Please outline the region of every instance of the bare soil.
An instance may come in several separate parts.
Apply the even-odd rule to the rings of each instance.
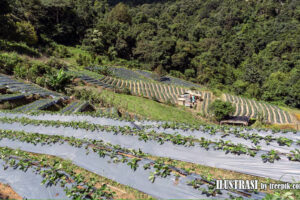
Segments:
[[[20,200],[23,198],[17,194],[10,186],[6,184],[0,183],[0,199],[13,199]]]

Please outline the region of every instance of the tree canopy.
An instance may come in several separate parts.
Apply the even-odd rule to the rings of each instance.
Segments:
[[[97,54],[106,55],[111,59],[121,58],[139,62],[141,67],[151,70],[157,69],[210,87],[244,96],[300,108],[299,74],[300,70],[300,0],[268,0],[260,1],[252,0],[244,1],[234,0],[230,1],[214,0],[144,0],[140,1],[132,0],[120,1],[90,0],[1,0],[0,23],[2,27],[7,27],[0,30],[0,38],[15,40],[22,38],[30,45],[38,45],[42,43],[41,36],[44,35],[55,42],[70,45],[82,45],[87,49]]]

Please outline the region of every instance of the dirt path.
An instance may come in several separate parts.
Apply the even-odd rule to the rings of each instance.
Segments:
[[[282,116],[281,116],[279,111],[275,106],[271,105],[269,106],[271,107],[275,117],[277,123],[284,123],[283,122]],[[279,122],[277,120],[277,115],[279,119]]]
[[[269,110],[265,104],[261,104],[262,107],[264,107],[264,111],[268,112],[267,113],[267,121],[270,122],[271,122],[271,115]]]
[[[13,199],[20,200],[23,198],[17,194],[9,185],[0,183],[0,199]]]
[[[159,95],[154,83],[151,83],[151,84],[155,97],[159,99]]]
[[[208,108],[211,96],[211,94],[209,93],[207,93],[207,98],[204,100],[206,101],[205,106],[205,113],[209,114],[208,113]]]
[[[273,112],[273,109],[270,105],[266,104],[266,108],[267,107],[270,114],[270,120],[272,123],[276,123],[277,122],[275,112]]]
[[[168,101],[169,99],[171,102],[172,97],[171,97],[167,87],[164,85],[162,85],[163,88],[166,96]]]
[[[163,98],[161,94],[161,92],[157,84],[154,84],[155,87],[159,98],[161,100],[163,100]]]
[[[253,109],[251,108],[250,107],[245,101],[245,104],[244,104],[246,107],[246,114],[245,115],[249,117],[251,116],[250,111],[250,109]]]
[[[136,82],[137,92],[139,96],[142,96],[143,94],[141,91],[140,87],[140,83],[138,82]]]
[[[253,103],[256,109],[256,117],[257,117],[260,111],[260,109],[256,101],[252,100],[251,99],[251,103]]]
[[[227,101],[229,102],[231,101],[227,98],[227,94],[223,93],[221,97],[221,100]]]
[[[248,106],[250,107],[249,110],[250,111],[251,109],[251,113],[249,117],[252,118],[256,117],[255,116],[255,110],[254,106],[250,101],[248,98],[246,101]]]
[[[239,116],[243,116],[244,112],[244,105],[241,103],[239,103],[239,104],[241,108],[241,112],[240,110]]]
[[[151,98],[155,96],[154,95],[152,87],[150,84],[151,83],[146,83],[146,87],[148,88],[150,95],[149,97]]]

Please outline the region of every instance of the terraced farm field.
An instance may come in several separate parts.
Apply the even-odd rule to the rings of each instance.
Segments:
[[[98,176],[113,180],[151,197],[168,199],[172,198],[181,199],[229,198],[231,196],[245,198],[261,199],[265,196],[263,192],[219,190],[215,188],[215,179],[196,173],[191,173],[185,170],[166,163],[164,159],[153,159],[153,157],[173,159],[179,161],[210,166],[252,175],[290,182],[300,180],[299,165],[299,152],[295,149],[300,136],[299,132],[291,133],[273,132],[266,130],[261,130],[215,126],[193,126],[161,122],[141,121],[132,122],[110,118],[60,114],[29,114],[5,112],[0,112],[0,164],[6,166],[7,170],[0,174],[1,180],[6,180],[19,195],[29,198],[37,198],[35,191],[39,190],[45,192],[38,198],[73,199],[77,197],[86,198],[90,193],[97,197],[112,199],[114,195],[108,187],[95,188],[82,176],[73,173],[65,166],[79,166],[84,170],[92,172]],[[55,165],[50,163],[46,165],[46,160],[29,154],[29,152],[58,157],[56,158],[62,160]],[[19,181],[9,178],[18,175]],[[68,165],[61,159],[69,159]],[[69,179],[73,182],[63,182]],[[60,167],[58,163],[65,163]],[[27,170],[22,170],[25,165]]]
[[[224,100],[230,102],[234,105],[236,110],[234,114],[236,116],[247,116],[251,118],[257,118],[257,117],[260,112],[264,118],[267,122],[272,123],[281,124],[285,124],[294,123],[294,117],[289,113],[288,112],[281,109],[276,106],[266,103],[264,103],[245,98],[240,97],[228,94],[224,94]]]
[[[10,102],[19,100],[23,103],[12,110],[18,112],[34,112],[38,111],[45,110],[55,105],[68,99],[68,97],[45,89],[29,83],[24,83],[16,80],[8,76],[4,75],[0,75],[0,81],[1,87],[4,92],[9,94],[0,94],[0,103]],[[89,102],[83,101],[74,101],[62,108],[57,112],[66,113],[75,113],[83,111],[86,107],[91,106]],[[37,95],[41,98],[31,100],[31,101],[25,100],[33,95]],[[19,93],[12,93],[17,92]]]
[[[134,95],[146,97],[150,99],[156,99],[162,102],[166,102],[170,101],[176,105],[179,95],[183,94],[189,89],[172,85],[158,83],[138,80],[140,81],[127,80],[119,79],[107,76],[105,78],[104,76],[99,79],[94,78],[90,78],[86,75],[81,77],[82,79],[92,84],[96,84],[105,88],[127,88],[132,92],[130,93]],[[295,118],[288,112],[281,109],[276,106],[270,104],[258,102],[253,100],[231,95],[229,94],[224,94],[223,99],[232,103],[235,108],[235,112],[233,116],[247,116],[251,118],[257,118],[259,113],[261,113],[265,120],[269,123],[284,124],[288,124],[295,123]],[[212,93],[207,91],[202,91],[196,90],[195,92],[202,95],[203,100],[200,105],[201,109],[200,110],[205,114],[209,114],[208,108],[214,97]]]
[[[28,94],[37,94],[43,97],[47,97],[49,96],[54,98],[57,97],[62,97],[64,96],[60,94],[46,89],[33,84],[30,84],[26,83],[13,79],[10,77],[6,75],[0,74],[0,87],[8,90],[11,92],[16,92]]]
[[[109,68],[113,75],[118,78],[127,80],[136,81],[148,81],[157,83],[161,83],[169,85],[173,85],[181,87],[186,87],[190,88],[191,87],[195,87],[196,89],[200,89],[204,87],[202,86],[185,80],[170,76],[167,76],[163,77],[160,81],[156,81],[157,75],[149,71],[137,69],[126,69],[128,68],[110,66]],[[92,71],[95,71],[95,69],[104,68],[100,66],[98,67],[88,67],[86,68]]]
[[[300,181],[299,160],[300,153],[298,149],[300,138],[300,132],[285,132],[225,126],[213,126],[207,125],[195,126],[163,122],[133,120],[129,121],[116,117],[84,115],[80,113],[90,103],[83,101],[73,101],[58,111],[52,112],[38,112],[69,98],[59,94],[55,97],[41,98],[12,110],[0,111],[0,167],[0,179],[11,186],[16,193],[25,198],[69,199],[98,198],[110,199],[123,197],[120,192],[127,197],[141,198],[184,199],[226,198],[235,197],[261,199],[267,195],[263,192],[222,190],[216,188],[215,179],[201,172],[190,172],[188,168],[181,167],[187,165],[203,165],[254,176],[265,177],[289,182]],[[138,81],[129,81],[108,77],[92,78],[81,73],[81,78],[89,83],[109,88],[129,88],[133,94],[151,98],[155,97],[167,101],[183,93],[186,89],[169,85]],[[26,97],[33,94],[10,93],[0,95],[0,103]],[[214,96],[209,92],[198,91],[205,98],[200,108],[208,114],[208,106]],[[115,109],[96,111],[97,112],[109,112],[116,113]],[[249,114],[253,112],[246,109],[238,112]],[[94,180],[102,180],[96,188]],[[9,89],[10,84],[6,82],[5,91]],[[73,171],[84,171],[88,176]],[[10,82],[14,83],[14,79],[10,78]],[[180,168],[176,163],[182,163]],[[93,172],[93,178],[89,178]]]
[[[124,88],[128,88],[131,92],[131,94],[138,96],[142,96],[151,99],[156,99],[162,102],[166,102],[170,101],[172,103],[176,104],[179,96],[185,93],[188,89],[171,85],[157,83],[153,82],[141,81],[136,81],[119,79],[107,76],[108,77],[103,77],[99,79],[91,78],[86,75],[84,76],[80,76],[82,80],[92,84],[106,88],[120,88],[120,89]],[[212,100],[213,96],[211,92],[201,91],[196,91],[194,93],[201,94],[203,98],[203,102],[201,104],[201,109],[204,113],[208,114],[208,107]]]

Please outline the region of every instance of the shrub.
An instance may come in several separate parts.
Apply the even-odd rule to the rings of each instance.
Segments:
[[[131,95],[131,92],[129,88],[126,87],[122,89],[122,93],[127,95]]]
[[[95,69],[92,71],[98,72],[96,73],[101,74],[107,76],[112,76],[113,74],[111,70],[110,70],[108,66],[102,66],[104,67],[99,67],[93,68]]]
[[[41,55],[38,51],[38,50],[31,47],[27,46],[27,44],[23,43],[11,42],[4,40],[0,40],[0,50],[14,52],[16,52],[20,54],[25,54],[29,56],[40,57]]]
[[[58,91],[65,91],[65,87],[69,84],[71,83],[72,76],[66,74],[62,69],[57,72],[52,73],[47,75],[46,81],[46,85],[51,89]]]
[[[170,101],[170,100],[169,98],[166,102],[167,105],[175,107],[175,104]]]
[[[89,58],[89,57],[85,55],[79,54],[79,56],[76,60],[76,63],[81,66],[87,66],[91,64],[92,64],[91,58]]]
[[[187,78],[191,78],[195,77],[196,72],[195,71],[194,69],[186,69],[184,73],[184,74]]]
[[[17,54],[13,54],[4,53],[0,54],[0,72],[3,73],[7,74],[12,75],[15,67],[18,63],[22,63],[23,61]]]
[[[129,69],[139,69],[141,67],[139,63],[132,61],[130,61],[127,66]]]
[[[58,69],[67,69],[68,67],[68,65],[61,61],[56,58],[51,58],[46,64],[53,68]]]
[[[178,78],[185,79],[186,79],[185,75],[180,72],[181,71],[174,70],[170,70],[170,75]]]
[[[214,95],[214,96],[219,97],[222,95],[222,91],[221,91],[218,89],[214,88],[212,91]]]
[[[221,121],[221,120],[226,118],[235,111],[235,109],[230,102],[226,102],[219,100],[215,100],[211,105],[210,103],[209,110],[213,115],[217,121]]]
[[[156,67],[154,71],[157,76],[159,76],[159,78],[165,76],[166,74],[166,72],[163,66],[161,65],[160,64],[157,68]]]
[[[30,45],[33,45],[37,43],[38,42],[38,38],[35,30],[33,25],[29,22],[23,21],[16,23],[17,29],[17,34],[19,37],[17,38],[21,41],[23,41]]]
[[[60,55],[62,58],[68,58],[72,56],[72,53],[67,49],[69,48],[62,46],[64,47],[62,47],[59,49]]]
[[[43,77],[37,77],[35,82],[37,82],[35,83],[43,87],[46,85],[45,78]]]
[[[152,96],[152,100],[158,102],[160,102],[158,98],[156,96]]]
[[[21,78],[24,79],[27,75],[27,69],[25,65],[24,64],[20,64],[20,63],[16,65],[13,71],[15,77]]]

